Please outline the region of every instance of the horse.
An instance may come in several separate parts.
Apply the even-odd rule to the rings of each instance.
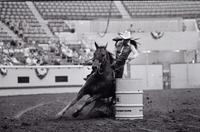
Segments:
[[[92,103],[92,102],[99,101],[103,99],[106,99],[110,101],[111,103],[112,104],[115,100],[115,82],[114,71],[111,67],[112,62],[113,64],[114,58],[112,57],[112,53],[108,52],[106,49],[107,45],[106,43],[106,46],[97,46],[99,45],[95,42],[96,51],[94,52],[93,59],[92,68],[94,71],[92,75],[88,78],[83,86],[80,90],[75,98],[57,114],[57,117],[61,117],[65,112],[80,100],[83,96],[88,95],[90,95],[89,96],[86,101],[85,104],[82,105],[80,109],[73,113],[72,117],[77,117],[84,107]],[[89,111],[91,111],[94,109],[95,105],[94,105],[92,109]]]

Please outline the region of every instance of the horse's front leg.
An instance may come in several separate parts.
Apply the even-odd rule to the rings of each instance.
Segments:
[[[67,110],[75,104],[85,95],[84,90],[81,89],[78,94],[77,97],[76,97],[66,106],[59,112],[57,113],[56,117],[58,117],[58,118],[62,116]]]
[[[84,105],[81,105],[83,106],[79,109],[74,113],[73,112],[73,117],[77,117],[79,114],[83,109],[85,107],[94,101],[100,98],[102,96],[98,95],[95,95],[95,96],[88,98]]]

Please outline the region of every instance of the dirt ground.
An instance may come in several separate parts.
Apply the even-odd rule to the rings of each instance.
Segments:
[[[200,132],[200,89],[189,89],[173,90],[160,90],[144,91],[143,101],[144,103],[144,119],[132,120],[116,120],[113,118],[93,118],[91,113],[88,112],[91,105],[86,108],[81,114],[79,118],[73,118],[71,115],[73,111],[83,103],[84,99],[83,99],[61,118],[59,119],[55,118],[56,113],[62,109],[76,94],[60,94],[38,95],[14,96],[4,97],[0,97],[0,132]]]

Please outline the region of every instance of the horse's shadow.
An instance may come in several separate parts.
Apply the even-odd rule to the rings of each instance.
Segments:
[[[62,116],[58,118],[55,118],[51,119],[52,121],[56,121],[69,120],[67,121],[74,120],[84,120],[91,119],[96,118],[94,119],[101,118],[114,118],[114,107],[112,103],[111,105],[111,102],[100,101],[96,101],[85,107],[85,109],[81,112],[80,113],[78,117],[73,117],[73,115],[71,113],[73,110],[67,112]],[[92,111],[90,110],[95,104],[95,108]]]

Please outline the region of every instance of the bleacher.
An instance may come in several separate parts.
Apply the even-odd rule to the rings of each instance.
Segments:
[[[52,20],[48,22],[48,26],[53,33],[55,34],[57,32],[71,32],[71,30],[69,26],[70,25],[68,25],[63,21],[65,20]]]
[[[0,42],[4,41],[3,42],[11,41],[12,39],[12,37],[8,35],[9,34],[5,31],[4,31],[3,27],[0,27]]]
[[[50,53],[44,53],[44,55],[49,56],[49,65],[55,62],[61,64],[66,64],[60,60],[64,59],[66,62],[67,54],[63,54],[68,51],[65,48],[60,55],[59,44],[67,45],[73,51],[77,51],[78,56],[83,56],[87,50],[84,49],[92,43],[93,43],[93,39],[100,38],[101,33],[105,28],[107,20],[110,20],[107,25],[109,25],[107,33],[109,39],[113,37],[115,33],[125,30],[129,27],[132,32],[138,35],[146,35],[152,33],[164,33],[169,34],[168,32],[175,34],[179,34],[179,32],[185,32],[196,31],[196,22],[200,30],[200,19],[195,19],[200,17],[200,1],[184,0],[180,1],[166,0],[161,1],[156,0],[152,1],[144,0],[146,1],[130,1],[112,2],[112,8],[110,9],[110,1],[38,1],[24,1],[14,2],[9,0],[5,1],[0,1],[0,20],[10,28],[15,34],[15,27],[22,21],[23,35],[25,42],[35,41],[40,44],[50,44],[43,46],[47,49],[51,49],[51,45],[54,48]],[[2,27],[0,30],[0,41],[11,41],[14,34],[4,31]],[[139,19],[135,21],[135,19],[130,19],[126,12],[127,11],[132,18],[160,18],[158,19]],[[77,28],[76,33],[72,34],[73,28]],[[48,26],[53,35],[50,40],[51,33],[49,33]],[[54,34],[58,32],[72,32],[70,33],[66,33]],[[107,19],[111,10],[111,19]],[[75,64],[84,64],[82,60]],[[184,20],[184,18],[196,18],[194,19],[188,19],[188,21]],[[86,55],[82,59],[88,60]],[[89,43],[88,45],[84,47],[83,45]],[[168,17],[163,20],[162,17]],[[171,17],[180,17],[175,19]],[[46,36],[48,32],[49,36]],[[42,58],[43,56],[38,57]]]
[[[66,24],[64,20],[90,20],[104,18],[104,19],[108,17],[110,9],[110,1],[33,1],[34,5],[42,17],[44,19],[48,22],[48,26],[52,33],[59,32],[73,32],[70,26]],[[167,17],[172,18],[170,17],[191,18],[200,18],[200,1],[196,0],[184,0],[180,1],[176,0],[175,1],[171,0],[165,1],[167,0],[161,0],[163,1],[157,0],[151,1],[147,0],[143,1],[120,1],[132,18],[152,18],[159,17],[157,18]],[[30,41],[34,40],[40,43],[48,43],[49,38],[37,19],[29,8],[25,1],[18,1],[20,2],[12,1],[0,1],[0,20],[9,26],[8,24],[12,23],[14,26],[18,23],[22,21],[26,23],[26,28],[23,28],[23,39],[26,41]],[[121,19],[122,15],[117,7],[113,1],[111,11],[111,18],[116,18]],[[4,31],[1,36],[5,36],[4,39],[10,39],[10,37],[6,36]],[[196,22],[200,28],[199,19]],[[163,26],[162,30],[169,31]],[[176,31],[178,30],[168,29],[171,31]],[[133,26],[137,28],[137,24]],[[15,29],[12,31],[15,32]],[[146,30],[150,31],[151,29]],[[169,26],[173,28],[173,26]]]
[[[13,28],[16,28],[18,23],[23,23],[23,39],[26,41],[32,41],[33,39],[39,42],[40,43],[44,43],[45,40],[46,42],[46,34],[44,30],[42,29],[40,24],[35,17],[25,2],[16,2],[6,1],[2,1],[0,2],[1,8],[1,13],[0,17],[1,21],[8,25],[14,32],[19,29],[16,29],[12,29],[12,27],[13,26]],[[45,36],[44,39],[40,36]],[[13,25],[11,26],[10,24],[14,24]],[[38,36],[38,39],[34,39],[37,38]],[[24,26],[25,25],[27,26]]]
[[[74,20],[88,20],[102,18],[107,18],[109,14],[110,5],[110,1],[48,1],[50,2],[45,1],[41,1],[39,2],[34,2],[35,5],[38,10],[45,20],[46,19],[55,19]],[[114,18],[120,18],[122,17],[119,11],[114,3],[112,3],[112,8],[111,17]]]
[[[130,16],[134,18],[139,17],[151,18],[152,17],[172,17],[191,18],[195,18],[200,16],[200,1],[122,1],[123,4],[126,9],[130,15]]]

